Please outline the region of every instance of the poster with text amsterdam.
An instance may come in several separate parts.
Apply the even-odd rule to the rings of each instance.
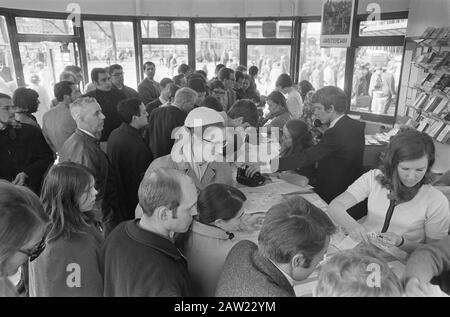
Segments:
[[[321,47],[349,47],[351,43],[351,39],[353,20],[353,16],[355,1],[353,0],[323,0],[322,17]]]

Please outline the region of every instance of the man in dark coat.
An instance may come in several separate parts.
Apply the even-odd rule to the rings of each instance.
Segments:
[[[147,125],[148,115],[142,102],[138,99],[133,98],[121,101],[118,105],[118,111],[119,115],[123,121],[120,127],[114,130],[109,137],[107,147],[107,153],[111,163],[112,169],[117,186],[117,193],[121,212],[120,221],[122,221],[134,219],[134,211],[138,203],[138,188],[146,170],[152,160],[152,155],[150,150],[141,135],[139,130]]]
[[[138,92],[143,103],[146,104],[158,98],[160,95],[161,87],[160,89],[159,83],[154,80],[154,76],[156,71],[156,65],[152,62],[146,62],[143,66],[146,78],[138,84]]]
[[[323,258],[328,248],[330,237],[336,229],[329,217],[322,211],[303,198],[298,196],[285,201],[272,207],[267,213],[258,238],[258,246],[250,241],[241,241],[232,248],[227,257],[216,288],[216,296],[223,297],[295,297],[293,286],[296,282],[303,281],[311,275]]]
[[[87,93],[85,96],[87,96],[95,98],[101,108],[102,113],[105,115],[104,125],[99,142],[106,142],[111,132],[121,124],[121,120],[117,112],[117,104],[122,100],[126,99],[125,94],[120,90],[113,88],[110,74],[103,68],[94,68],[91,72],[91,79],[94,84],[96,89]]]
[[[159,169],[143,179],[138,190],[139,203],[143,210],[142,218],[124,222],[115,229],[105,242],[101,255],[101,269],[104,279],[104,296],[119,297],[161,297],[183,297],[192,296],[192,285],[187,269],[187,263],[184,257],[172,241],[171,237],[175,233],[182,233],[188,230],[192,222],[192,218],[196,213],[197,194],[195,186],[190,178],[177,171],[168,169]]]
[[[112,87],[121,91],[125,94],[126,98],[139,98],[139,94],[133,88],[129,87],[124,84],[124,74],[122,66],[118,64],[114,64],[108,67],[108,71],[111,77]]]
[[[14,184],[25,185],[31,188],[35,193],[39,194],[41,186],[45,173],[54,161],[54,156],[52,151],[46,142],[39,128],[26,124],[20,124],[14,120],[15,107],[10,97],[4,94],[0,94],[0,179],[4,179],[10,181]]]
[[[295,170],[318,162],[317,177],[317,182],[314,190],[320,195],[323,200],[329,203],[336,197],[345,191],[362,173],[363,156],[365,143],[364,132],[364,125],[360,122],[350,118],[345,113],[348,108],[348,98],[340,88],[332,86],[327,86],[317,91],[313,96],[312,102],[315,108],[315,115],[324,125],[329,123],[329,127],[325,132],[323,136],[318,144],[307,149],[302,153],[280,158],[277,160],[272,160],[272,171],[278,171]],[[252,174],[254,170],[251,167],[247,173]]]
[[[94,98],[90,97],[83,97],[76,100],[70,107],[71,114],[77,124],[77,128],[70,138],[66,140],[59,153],[61,162],[68,161],[78,163],[88,168],[91,172],[95,180],[95,186],[98,192],[96,196],[95,215],[97,221],[102,221],[105,234],[106,235],[118,224],[117,220],[118,208],[116,202],[115,186],[109,160],[105,153],[101,150],[99,141],[102,131],[105,117],[100,106]]]
[[[174,102],[168,106],[160,107],[152,111],[149,119],[149,123],[144,137],[148,143],[153,155],[153,159],[170,154],[174,143],[174,139],[172,139],[172,133],[174,129],[183,126],[187,115],[193,108],[198,94],[190,88],[185,87],[178,90],[175,95]]]

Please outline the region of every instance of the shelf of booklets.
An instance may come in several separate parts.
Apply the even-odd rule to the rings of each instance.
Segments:
[[[438,68],[436,70],[435,67],[430,67],[430,64],[414,62],[411,62],[411,64],[416,66],[424,70],[429,73],[434,75],[439,74],[441,75],[446,74],[450,74],[450,69],[446,70]]]
[[[450,121],[444,119],[437,115],[436,114],[424,111],[422,110],[424,109],[419,109],[411,105],[406,105],[406,107],[413,109],[420,114],[437,121],[440,121],[446,124],[450,125]]]
[[[438,89],[435,89],[431,91],[424,88],[419,85],[415,85],[417,86],[408,86],[408,88],[412,89],[416,89],[429,95],[432,95],[437,96],[442,98],[446,98],[450,103],[450,96],[444,92]]]

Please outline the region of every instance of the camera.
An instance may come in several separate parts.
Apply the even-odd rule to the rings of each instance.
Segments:
[[[252,177],[247,177],[246,175],[246,171],[248,167],[249,166],[245,166],[237,169],[237,172],[236,181],[241,184],[251,187],[255,187],[263,185],[265,183],[265,179],[261,174],[260,172],[256,172]]]

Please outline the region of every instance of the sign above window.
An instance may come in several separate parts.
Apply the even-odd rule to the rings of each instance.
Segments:
[[[158,37],[161,38],[171,38],[172,36],[172,23],[169,21],[158,21]]]
[[[262,28],[262,33],[264,38],[275,38],[277,33],[277,22],[275,21],[263,21]]]

